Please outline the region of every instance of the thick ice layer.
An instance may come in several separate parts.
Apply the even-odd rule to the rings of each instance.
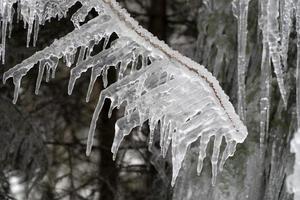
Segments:
[[[94,113],[90,128],[86,153],[90,155],[98,117],[106,98],[111,99],[111,108],[108,114],[110,116],[115,107],[125,106],[125,115],[116,122],[116,133],[112,149],[114,158],[124,137],[129,134],[131,130],[147,121],[150,127],[149,145],[152,145],[154,130],[160,123],[160,142],[162,153],[165,157],[170,146],[171,147],[173,164],[173,175],[172,184],[174,184],[184,158],[187,152],[189,145],[200,138],[198,173],[201,173],[203,160],[206,156],[207,145],[212,137],[215,141],[211,159],[212,167],[212,183],[216,180],[218,163],[221,170],[225,161],[228,157],[233,155],[237,143],[243,142],[247,135],[247,130],[235,112],[233,106],[215,78],[202,66],[172,49],[141,27],[113,0],[96,0],[103,9],[99,16],[86,24],[79,27],[78,24],[83,21],[83,17],[90,8],[90,4],[85,5],[72,19],[78,28],[66,36],[56,41],[50,46],[30,57],[4,74],[4,83],[8,78],[12,78],[15,85],[15,93],[14,102],[16,102],[22,78],[35,64],[39,63],[39,70],[36,87],[37,94],[45,71],[47,71],[46,80],[50,78],[50,71],[54,75],[59,59],[63,57],[67,66],[76,65],[71,71],[68,93],[72,92],[75,82],[83,72],[90,68],[92,69],[91,81],[87,97],[87,101],[96,80],[101,74],[104,86],[108,86],[107,75],[108,67],[113,66],[118,70],[118,81],[108,87],[100,94],[99,101]],[[112,45],[95,56],[91,56],[91,52],[94,45],[104,38],[105,45],[113,31],[120,37]],[[222,159],[219,161],[222,139],[226,142],[226,147],[222,155]],[[137,60],[141,60],[141,69],[137,69]],[[125,72],[131,65],[131,73]],[[80,49],[77,56],[77,49]]]
[[[220,145],[224,136],[227,146],[220,165],[221,170],[226,159],[234,154],[235,148],[235,144],[243,142],[247,134],[246,127],[234,127],[226,114],[226,112],[214,95],[214,91],[209,87],[209,83],[188,71],[189,70],[183,70],[179,63],[166,60],[157,60],[148,67],[130,75],[110,86],[101,93],[92,121],[89,134],[87,154],[89,155],[91,151],[96,124],[100,112],[106,98],[111,99],[111,107],[109,113],[116,107],[125,106],[125,116],[120,119],[116,122],[116,130],[115,137],[112,148],[112,152],[115,158],[120,145],[125,136],[129,134],[133,128],[140,126],[147,120],[151,131],[150,135],[153,139],[153,131],[158,124],[161,124],[160,133],[161,149],[164,157],[171,143],[172,145],[173,175],[172,184],[174,184],[189,146],[194,142],[201,137],[199,160],[198,174],[200,174],[203,160],[206,156],[206,148],[210,138],[214,137],[214,148],[211,159],[212,167],[213,183],[215,183],[220,152]]]
[[[300,200],[300,132],[299,129],[297,133],[296,131],[294,138],[291,142],[291,152],[294,153],[295,153],[295,159],[294,170],[293,174],[288,177],[287,182],[288,188],[290,192],[294,193],[294,200]]]
[[[245,89],[246,91],[245,84],[245,77],[247,64],[246,61],[246,56],[247,36],[247,32],[248,8],[249,0],[234,0],[233,3],[233,11],[235,16],[238,20],[238,73],[238,112],[240,116],[242,121],[245,121],[245,109],[246,105],[245,100]]]

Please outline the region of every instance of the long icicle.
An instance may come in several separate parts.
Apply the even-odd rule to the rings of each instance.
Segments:
[[[269,47],[270,56],[274,69],[275,74],[276,74],[278,86],[280,91],[283,102],[285,107],[287,107],[287,97],[286,90],[284,82],[284,75],[281,62],[281,51],[279,43],[280,42],[279,23],[278,19],[279,17],[279,0],[266,0],[267,4],[267,9],[266,7],[267,15],[267,27],[265,27],[266,32],[267,30]]]
[[[245,121],[245,105],[246,107],[245,100],[245,76],[247,64],[246,61],[246,57],[247,35],[247,28],[248,22],[247,24],[248,14],[248,8],[249,0],[234,0],[233,3],[233,11],[235,16],[238,20],[238,69],[237,67],[238,75],[238,112],[240,117],[242,121]]]
[[[265,136],[268,131],[269,121],[270,99],[270,64],[271,66],[270,60],[269,41],[267,29],[268,23],[268,6],[269,0],[260,0],[261,15],[260,18],[259,24],[263,34],[263,47],[262,51],[261,72],[261,81],[260,86],[261,90],[260,109],[260,144],[261,148],[263,147]]]

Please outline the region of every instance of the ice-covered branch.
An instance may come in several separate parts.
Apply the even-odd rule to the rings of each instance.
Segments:
[[[242,143],[246,136],[246,130],[244,126],[234,127],[226,115],[224,110],[215,96],[213,90],[205,80],[201,79],[196,75],[182,67],[178,63],[166,60],[157,60],[147,67],[115,83],[102,91],[92,121],[89,136],[87,154],[89,154],[91,149],[92,141],[96,126],[96,122],[105,100],[107,98],[111,100],[109,116],[113,108],[118,108],[123,105],[125,106],[125,116],[120,119],[116,122],[116,131],[112,151],[115,157],[121,142],[126,135],[130,134],[131,130],[147,121],[151,130],[150,135],[150,144],[151,146],[155,127],[160,126],[160,142],[162,153],[165,156],[171,143],[173,166],[173,178],[172,184],[174,184],[184,158],[190,144],[196,141],[201,137],[200,149],[198,165],[198,173],[201,173],[203,160],[206,156],[206,148],[209,141],[214,135],[214,148],[211,160],[213,177],[213,183],[215,183],[221,143],[224,136],[227,146],[224,152],[219,166],[222,168],[225,161],[228,157],[233,155],[236,143]]]
[[[211,138],[214,138],[214,146],[211,159],[213,180],[215,184],[219,164],[221,171],[227,158],[233,155],[237,143],[242,143],[247,135],[247,130],[238,116],[228,98],[215,78],[202,66],[172,49],[141,27],[113,0],[89,0],[93,3],[97,2],[102,9],[98,17],[81,26],[77,26],[83,21],[84,15],[92,4],[84,4],[80,11],[73,16],[72,20],[78,28],[66,36],[56,41],[48,47],[29,58],[5,73],[3,78],[4,82],[11,77],[15,85],[15,91],[14,102],[16,102],[22,79],[30,69],[39,63],[39,72],[36,87],[36,94],[39,90],[45,69],[47,69],[46,81],[50,77],[50,72],[54,73],[60,58],[64,58],[66,65],[72,67],[68,91],[71,95],[76,81],[88,68],[92,70],[90,85],[86,95],[88,101],[95,82],[98,77],[102,76],[103,84],[106,88],[100,95],[98,104],[94,113],[90,128],[87,147],[87,154],[91,153],[97,120],[106,97],[111,100],[111,108],[108,114],[111,115],[113,109],[124,106],[125,110],[124,116],[117,121],[115,131],[115,137],[112,150],[115,157],[122,140],[134,128],[148,122],[150,128],[149,145],[151,145],[155,128],[160,127],[160,142],[162,153],[165,157],[170,146],[172,152],[173,170],[172,184],[174,184],[190,144],[200,139],[199,152],[199,158],[197,170],[199,175],[201,173],[203,160],[206,156],[207,145]],[[107,87],[107,73],[109,67],[113,67],[117,70],[118,76],[117,82]],[[104,50],[96,55],[91,56],[92,49],[100,40],[104,40]],[[113,43],[107,46],[109,38],[113,32],[119,37]],[[226,145],[220,161],[220,148],[223,138]]]
[[[3,78],[4,84],[8,78],[12,78],[15,85],[15,89],[14,102],[18,101],[17,100],[19,91],[22,78],[26,75],[29,70],[34,67],[35,64],[39,63],[39,73],[36,90],[36,94],[38,92],[45,68],[46,67],[49,73],[51,71],[54,77],[55,72],[59,59],[63,57],[66,63],[66,65],[70,67],[75,61],[76,54],[77,52],[77,48],[81,47],[80,55],[78,59],[78,63],[85,56],[89,56],[95,45],[100,42],[103,37],[107,42],[111,34],[116,31],[117,26],[113,26],[114,22],[110,15],[103,14],[97,17],[81,27],[81,29],[77,29],[66,36],[58,40],[54,41],[54,43],[42,51],[38,52],[18,65],[4,73]]]
[[[76,2],[80,2],[82,6],[72,17],[72,21],[75,27],[79,28],[79,23],[84,21],[89,11],[93,8],[100,13],[102,9],[101,6],[97,0],[87,0],[83,1],[75,0],[0,0],[0,15],[2,24],[1,25],[1,35],[2,39],[1,44],[1,57],[3,64],[5,61],[5,50],[7,34],[8,30],[7,28],[9,25],[9,38],[12,31],[14,14],[17,13],[17,17],[18,21],[22,19],[24,23],[24,27],[27,27],[27,47],[29,46],[33,32],[33,46],[35,46],[37,41],[39,30],[39,25],[44,25],[45,21],[50,20],[53,18],[58,17],[58,19],[65,17],[69,8],[73,6]],[[14,4],[17,4],[17,11],[15,11]]]

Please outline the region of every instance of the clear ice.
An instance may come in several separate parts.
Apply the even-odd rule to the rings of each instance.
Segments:
[[[197,173],[201,173],[203,160],[206,156],[207,144],[213,139],[213,150],[211,158],[212,172],[212,183],[215,184],[218,170],[222,170],[226,159],[234,154],[236,145],[243,142],[247,135],[247,129],[236,113],[232,105],[216,79],[202,66],[170,48],[147,31],[141,27],[114,0],[87,0],[81,1],[82,7],[71,17],[76,29],[66,36],[54,41],[52,45],[37,53],[4,73],[3,79],[4,83],[11,77],[15,86],[14,104],[18,97],[22,79],[30,69],[38,65],[39,69],[36,85],[36,93],[38,93],[46,70],[46,81],[55,76],[55,72],[60,59],[64,60],[66,66],[71,67],[71,74],[67,93],[71,94],[74,88],[76,80],[90,68],[92,72],[87,97],[88,101],[97,77],[102,77],[104,89],[101,93],[93,115],[88,136],[87,149],[87,156],[91,153],[92,146],[98,118],[106,98],[111,102],[109,114],[111,117],[112,109],[121,107],[125,109],[124,116],[117,120],[115,127],[115,136],[111,151],[116,159],[117,152],[125,136],[130,134],[131,130],[147,122],[150,128],[149,145],[153,143],[154,131],[160,124],[160,142],[162,155],[165,156],[170,148],[172,155],[173,170],[172,181],[173,186],[190,145],[199,140],[199,153]],[[34,26],[34,35],[38,33],[37,26],[32,24],[35,19],[39,19],[39,24],[56,15],[63,17],[68,8],[72,6],[75,1],[61,1],[56,5],[46,5],[47,15],[39,15],[39,5],[31,6],[28,13],[24,14],[25,1],[21,1],[21,16],[25,22],[30,22],[28,26],[29,36]],[[117,34],[119,38],[96,55],[90,56],[94,46],[104,39],[104,47],[113,33]],[[107,75],[108,67],[116,67],[118,81],[108,86]],[[99,16],[80,26],[89,10],[94,7],[98,10]],[[223,152],[219,151],[223,142],[227,145]],[[37,1],[45,5],[47,1]],[[38,36],[34,36],[34,44]],[[36,2],[31,0],[31,5]],[[141,66],[137,68],[139,62]]]
[[[246,108],[245,97],[246,90],[245,83],[246,70],[247,64],[246,56],[247,38],[247,31],[248,22],[247,24],[248,16],[248,8],[249,0],[234,0],[233,3],[233,12],[238,21],[238,69],[237,67],[238,73],[238,113],[241,118],[242,121],[245,121],[245,106]]]

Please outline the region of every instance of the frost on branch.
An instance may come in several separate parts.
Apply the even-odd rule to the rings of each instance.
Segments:
[[[166,155],[169,147],[172,153],[173,169],[173,186],[189,147],[193,142],[200,141],[199,147],[198,174],[201,174],[203,160],[206,156],[207,145],[212,138],[214,139],[214,146],[211,158],[213,181],[215,183],[218,167],[222,170],[225,160],[234,154],[237,143],[242,143],[247,135],[247,130],[235,112],[233,107],[216,79],[202,66],[174,51],[166,45],[137,24],[115,1],[109,1],[91,0],[103,9],[96,18],[81,26],[66,36],[56,41],[48,47],[27,59],[4,74],[4,82],[11,77],[15,86],[14,103],[17,100],[21,82],[26,73],[38,63],[39,69],[36,87],[36,93],[38,93],[46,69],[46,80],[50,79],[50,74],[54,75],[59,59],[63,58],[67,66],[72,67],[68,90],[70,95],[74,88],[76,80],[88,69],[92,70],[89,88],[87,92],[87,102],[96,80],[101,76],[106,89],[101,92],[98,103],[93,116],[89,132],[87,148],[87,154],[91,153],[97,120],[106,98],[111,100],[110,110],[108,114],[110,116],[113,109],[123,107],[125,111],[124,115],[116,122],[114,142],[112,146],[112,152],[115,158],[119,147],[124,137],[130,133],[132,129],[146,122],[150,127],[149,146],[153,143],[154,130],[159,127],[160,131],[160,143],[162,154]],[[110,66],[117,70],[117,82],[107,87],[107,72]],[[92,47],[104,39],[104,50],[96,55],[91,56]],[[116,33],[119,37],[109,47],[107,44],[112,33]],[[220,149],[223,138],[226,146],[222,154]],[[80,14],[72,20],[79,22],[83,19]],[[86,13],[87,8],[83,7],[81,13]]]

